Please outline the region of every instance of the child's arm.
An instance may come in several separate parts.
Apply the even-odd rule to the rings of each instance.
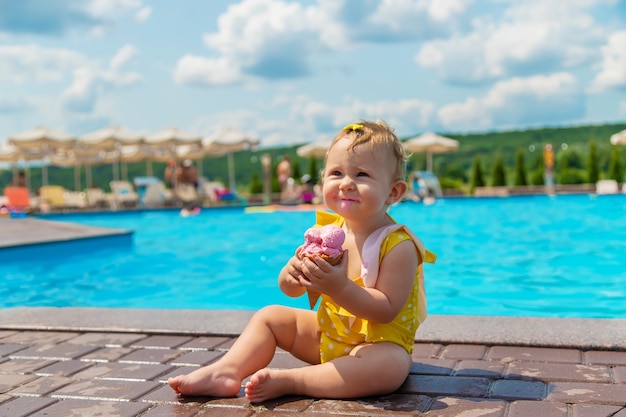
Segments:
[[[300,280],[302,276],[301,266],[302,262],[294,255],[288,261],[279,274],[278,281],[281,291],[286,295],[290,297],[298,297],[305,293],[306,289],[301,284]]]
[[[375,288],[363,288],[347,278],[345,270],[346,256],[336,268],[327,263],[319,265],[308,259],[301,270],[311,283],[310,287],[315,290],[329,295],[334,301],[356,316],[376,322],[384,323],[392,321],[401,310],[405,303],[413,285],[418,265],[418,255],[414,242],[407,240],[397,244],[383,259],[379,267],[379,273]]]

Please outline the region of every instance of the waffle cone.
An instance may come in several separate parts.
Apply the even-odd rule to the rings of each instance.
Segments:
[[[341,262],[343,255],[343,253],[340,254],[340,255],[333,257],[323,254],[319,255],[319,257],[323,259],[327,262],[334,266],[339,264]]]

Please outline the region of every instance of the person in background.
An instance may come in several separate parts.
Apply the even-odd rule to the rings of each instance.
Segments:
[[[434,261],[435,255],[425,250],[423,244],[406,226],[397,224],[387,213],[388,208],[399,201],[407,190],[404,174],[405,155],[403,146],[391,129],[383,123],[364,121],[345,127],[334,139],[326,156],[322,185],[324,202],[333,213],[317,211],[316,227],[331,224],[341,227],[345,234],[341,263],[334,266],[318,256],[299,258],[299,247],[278,275],[279,288],[289,297],[298,297],[308,292],[322,294],[318,312],[284,306],[268,306],[256,312],[233,346],[215,362],[187,374],[168,379],[169,386],[179,395],[236,396],[244,379],[249,378],[244,392],[250,402],[255,403],[289,394],[323,398],[352,398],[389,394],[401,386],[411,370],[415,332],[426,316],[426,302],[423,283],[422,263]],[[268,369],[277,348],[283,349],[311,365],[289,369]]]
[[[26,187],[26,180],[25,171],[21,170],[19,170],[16,176],[13,177],[11,185],[17,187]]]
[[[289,183],[289,179],[292,175],[292,170],[290,156],[288,155],[284,155],[280,163],[278,164],[276,172],[278,180],[280,184],[281,190],[281,201],[286,201],[287,197]]]
[[[192,184],[195,189],[199,188],[198,187],[198,175],[197,168],[193,164],[191,160],[187,159],[183,161],[182,168],[179,180],[180,184]]]
[[[167,165],[164,171],[164,179],[167,185],[170,189],[174,189],[177,181],[180,176],[180,170],[177,166],[176,162],[173,160],[168,160]]]
[[[316,196],[313,182],[310,175],[306,174],[301,177],[301,181],[300,192],[301,202],[305,204],[313,204]]]

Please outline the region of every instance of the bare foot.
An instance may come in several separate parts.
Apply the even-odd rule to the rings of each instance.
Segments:
[[[275,398],[288,394],[294,393],[294,380],[279,370],[262,369],[251,376],[245,387],[245,394],[247,399],[252,403],[256,403]]]
[[[168,383],[173,390],[178,394],[196,396],[200,395],[218,397],[232,397],[237,395],[240,390],[242,379],[233,373],[213,368],[209,367],[203,367],[190,373],[191,374],[181,375],[168,379]]]

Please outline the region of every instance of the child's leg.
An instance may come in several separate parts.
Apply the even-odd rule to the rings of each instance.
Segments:
[[[399,388],[409,374],[412,360],[409,354],[401,347],[391,343],[382,342],[373,344],[365,344],[357,347],[348,355],[322,364],[286,370],[262,369],[251,376],[250,380],[246,385],[246,397],[252,402],[259,402],[289,394],[296,394],[319,398],[356,398],[365,396],[386,394],[394,391]]]
[[[167,382],[175,392],[186,395],[235,396],[239,391],[243,379],[268,365],[273,357],[277,346],[290,352],[300,359],[313,363],[319,363],[319,331],[315,312],[279,306],[271,306],[258,311],[252,318],[240,336],[229,351],[216,362],[196,370],[189,374],[170,378]]]

